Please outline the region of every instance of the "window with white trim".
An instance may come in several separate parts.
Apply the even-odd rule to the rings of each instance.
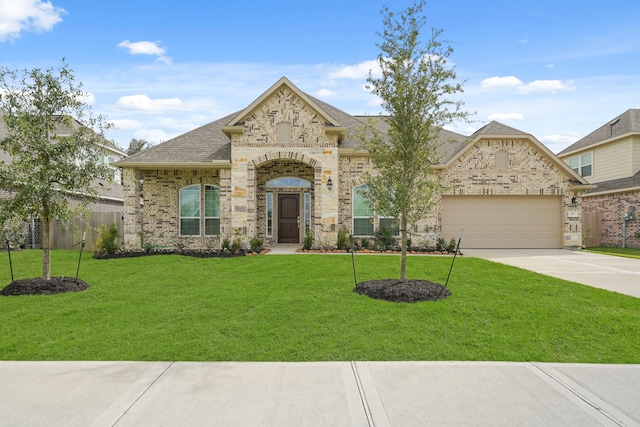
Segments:
[[[205,192],[204,196],[205,204],[205,235],[209,236],[214,235],[220,235],[220,196],[219,187],[209,185],[205,185]]]
[[[185,236],[195,236],[200,235],[200,185],[193,185],[180,189],[180,235]]]
[[[374,218],[374,209],[368,197],[368,185],[361,185],[354,188],[353,193],[352,217],[353,219],[353,234],[362,236],[369,235],[373,235],[374,231],[374,226],[373,222]]]
[[[273,193],[267,191],[266,196],[266,226],[267,234],[268,238],[273,236]]]
[[[203,233],[208,236],[220,234],[220,198],[219,187],[209,185],[205,185],[203,191],[201,185],[190,185],[179,190],[180,236],[199,236]],[[204,222],[204,230],[201,230],[201,223]],[[201,207],[204,200],[204,211]]]
[[[593,170],[592,153],[591,152],[579,155],[569,158],[569,166],[578,174],[583,177],[587,177],[592,175]]]

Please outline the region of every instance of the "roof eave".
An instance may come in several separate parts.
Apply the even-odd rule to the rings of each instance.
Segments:
[[[113,165],[123,168],[154,169],[192,169],[196,168],[201,169],[231,169],[231,161],[223,160],[225,161],[201,162],[117,162]]]

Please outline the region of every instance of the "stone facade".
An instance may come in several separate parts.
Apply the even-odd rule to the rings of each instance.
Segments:
[[[600,212],[601,241],[602,245],[609,246],[622,246],[623,234],[623,215],[628,212],[630,207],[636,207],[635,219],[626,222],[626,246],[640,248],[640,238],[634,236],[640,231],[640,191],[628,191],[626,192],[621,192],[590,196],[586,195],[582,200],[582,208],[585,213],[596,212]],[[589,229],[584,232],[590,232]]]
[[[123,164],[125,199],[125,247],[138,248],[144,245],[172,246],[183,245],[194,248],[219,247],[222,239],[238,236],[247,242],[256,236],[269,245],[280,244],[277,201],[291,199],[300,201],[297,244],[302,244],[307,229],[314,235],[315,245],[332,246],[336,244],[338,232],[343,226],[352,231],[353,188],[363,183],[363,173],[374,170],[369,156],[357,150],[353,136],[364,123],[364,119],[341,112],[304,94],[284,78],[242,112],[202,127],[165,143],[146,157],[144,152]],[[489,197],[501,195],[532,196],[553,196],[562,200],[562,237],[565,247],[581,246],[581,209],[572,184],[581,180],[531,137],[515,129],[493,125],[500,131],[473,134],[473,146],[464,146],[448,164],[434,167],[434,177],[440,177],[446,196],[476,195]],[[181,188],[194,184],[219,186],[220,192],[220,236],[180,236],[179,193]],[[437,198],[431,210],[412,232],[412,239],[432,245],[440,233],[441,215],[441,199]],[[266,187],[270,180],[283,177],[299,178],[310,184],[300,187]],[[197,161],[186,155],[185,145],[197,156],[198,167],[188,165]],[[267,197],[273,201],[271,221],[267,221]],[[484,135],[503,135],[505,128],[514,138],[480,137]],[[172,168],[155,168],[153,164],[163,164],[170,161]],[[304,199],[310,201],[308,209],[304,209]],[[305,212],[309,213],[308,224],[304,216]],[[468,138],[458,134],[461,142]]]

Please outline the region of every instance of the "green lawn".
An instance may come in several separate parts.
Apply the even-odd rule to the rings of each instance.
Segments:
[[[171,255],[115,260],[93,260],[88,253],[81,264],[80,277],[91,286],[84,292],[45,296],[0,297],[0,360],[318,361],[370,360],[446,360],[640,363],[640,300],[474,258],[458,257],[449,286],[453,294],[443,301],[411,304],[379,301],[351,292],[354,286],[350,255],[301,255],[261,256],[226,259],[200,259]],[[397,256],[356,255],[359,280],[397,277],[399,260]],[[408,258],[408,276],[444,283],[452,258],[424,256]],[[16,278],[37,277],[40,271],[40,251],[12,252]],[[57,251],[53,253],[53,276],[75,276],[78,252]],[[10,280],[6,251],[0,254],[0,283],[8,284]]]
[[[631,258],[636,258],[640,259],[640,249],[636,248],[607,247],[603,246],[597,247],[591,247],[586,249],[587,251],[606,254]]]

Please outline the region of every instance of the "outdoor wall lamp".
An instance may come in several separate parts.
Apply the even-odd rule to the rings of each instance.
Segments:
[[[329,177],[327,181],[327,186],[328,190],[331,190],[333,186],[333,183],[331,177]]]
[[[571,200],[571,203],[573,207],[577,206],[577,197],[575,196],[573,196]]]

